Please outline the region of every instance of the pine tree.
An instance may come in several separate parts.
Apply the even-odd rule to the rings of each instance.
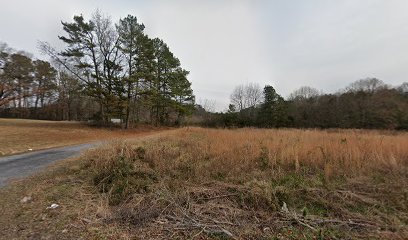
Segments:
[[[267,127],[280,127],[285,126],[287,117],[287,109],[286,104],[283,98],[278,94],[277,94],[275,89],[271,86],[268,85],[264,87],[264,101],[261,108],[259,115],[259,119],[258,121],[260,126]]]
[[[143,45],[145,40],[143,31],[145,27],[143,24],[139,24],[135,16],[128,15],[126,18],[120,20],[118,25],[116,26],[119,36],[119,47],[122,52],[125,59],[125,64],[126,74],[123,80],[125,83],[124,94],[126,98],[125,129],[129,126],[132,101],[139,105],[136,101],[140,94],[140,81],[142,77],[141,70],[142,70],[140,65],[142,60]],[[138,112],[139,106],[137,106],[136,116],[136,120],[139,121],[139,114]]]
[[[188,114],[191,114],[194,108],[195,96],[194,98],[193,92],[191,88],[191,83],[188,81],[187,76],[189,72],[181,68],[177,68],[175,71],[170,74],[169,85],[170,90],[174,108],[177,112],[177,117],[176,124],[180,124],[183,117]]]
[[[27,100],[32,94],[31,87],[32,87],[34,67],[31,58],[19,53],[15,53],[10,55],[10,57],[5,64],[4,69],[4,78],[7,79],[8,84],[8,88],[13,89],[14,93],[13,100],[18,102],[14,104],[20,108],[29,106]]]
[[[91,21],[85,22],[83,16],[74,16],[74,23],[68,23],[62,22],[63,28],[67,35],[58,37],[69,46],[61,54],[65,59],[64,64],[70,72],[80,79],[86,84],[88,94],[96,98],[100,105],[100,120],[107,124],[108,119],[113,115],[121,114],[122,106],[120,93],[123,88],[120,76],[122,69],[120,65],[120,52],[118,46],[118,37],[116,32],[112,25],[110,18],[102,16],[99,12],[96,12]]]
[[[44,61],[40,60],[33,61],[34,67],[34,76],[35,100],[34,106],[35,110],[37,110],[39,102],[41,107],[44,107],[44,102],[46,98],[50,98],[56,89],[56,77],[57,71],[53,68],[49,62]]]
[[[129,15],[113,27],[109,18],[104,17],[97,11],[91,21],[86,22],[82,16],[75,16],[73,23],[62,23],[67,36],[59,37],[68,47],[60,55],[66,58],[58,60],[68,69],[70,73],[77,77],[85,84],[88,94],[98,100],[100,104],[100,112],[101,118],[106,123],[110,116],[118,116],[124,119],[126,129],[131,120],[139,121],[139,112],[142,107],[150,109],[150,119],[155,125],[169,123],[172,115],[176,113],[179,120],[189,112],[190,107],[194,101],[190,83],[187,78],[188,71],[182,69],[179,59],[175,57],[163,40],[157,38],[151,39],[143,33],[145,26],[138,22],[136,17]],[[52,52],[45,46],[46,52]]]

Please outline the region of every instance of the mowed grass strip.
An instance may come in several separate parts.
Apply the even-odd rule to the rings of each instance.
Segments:
[[[107,129],[92,127],[83,123],[75,122],[44,121],[38,120],[10,119],[0,119],[0,156],[15,154],[29,151],[29,149],[36,150],[83,143],[100,140],[108,140],[125,137],[130,137],[153,131],[161,130],[147,126],[143,126],[136,129],[124,130],[114,128],[112,129]]]
[[[0,191],[1,196],[5,196],[0,205],[4,216],[12,221],[4,220],[0,229],[8,238],[49,238],[68,239],[73,236],[84,239],[406,239],[408,235],[408,133],[381,131],[341,130],[273,130],[251,129],[225,130],[194,128],[183,128],[167,134],[139,141],[116,141],[88,152],[78,159],[63,163],[53,170]],[[44,209],[52,203],[57,203],[62,206],[54,210]],[[28,203],[18,202],[25,196],[31,196],[33,200]]]

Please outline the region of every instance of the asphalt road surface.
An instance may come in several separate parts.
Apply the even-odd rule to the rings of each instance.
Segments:
[[[83,150],[88,149],[96,145],[96,143],[88,143],[79,145],[63,147],[55,148],[33,152],[10,156],[4,157],[0,157],[0,187],[5,186],[9,180],[29,176],[34,173],[52,163],[56,161],[65,159],[79,155]]]

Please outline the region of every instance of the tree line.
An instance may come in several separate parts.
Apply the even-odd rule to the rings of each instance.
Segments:
[[[74,16],[73,22],[61,22],[65,34],[59,38],[65,46],[64,50],[58,51],[45,41],[40,44],[41,51],[51,57],[51,63],[39,60],[33,60],[26,54],[14,51],[4,46],[0,49],[1,58],[0,63],[0,114],[10,116],[59,120],[77,120],[92,119],[103,125],[108,125],[112,119],[121,119],[125,128],[140,122],[145,122],[157,125],[179,124],[183,121],[184,117],[193,111],[195,99],[188,76],[189,72],[181,67],[180,61],[170,50],[167,44],[159,38],[152,39],[144,32],[145,26],[139,22],[135,16],[128,15],[114,24],[110,18],[96,11],[88,22],[83,16]]]
[[[262,87],[253,83],[238,86],[233,89],[230,97],[231,103],[227,111],[222,113],[212,113],[196,103],[188,76],[189,72],[182,67],[180,61],[170,50],[169,46],[160,38],[150,38],[145,32],[145,27],[135,16],[129,15],[115,23],[97,10],[88,21],[82,15],[73,17],[72,22],[61,22],[64,33],[59,38],[64,47],[59,51],[46,42],[40,44],[41,51],[50,57],[50,61],[35,59],[28,53],[12,49],[5,44],[0,44],[0,117],[9,117],[60,120],[92,120],[102,125],[110,125],[113,119],[119,119],[123,127],[127,128],[142,122],[157,125],[197,124],[215,127],[266,127],[327,128],[357,128],[408,129],[408,82],[394,88],[375,78],[360,79],[334,94],[327,94],[310,87],[302,87],[293,92],[286,100],[271,86]]]
[[[4,43],[0,45],[0,116],[4,117],[25,118],[60,120],[84,120],[92,115],[91,110],[92,101],[84,95],[83,89],[79,81],[63,71],[57,70],[50,62],[36,59],[33,59],[31,55],[25,52],[13,50]]]
[[[408,82],[393,88],[377,78],[367,78],[353,82],[344,89],[332,94],[326,94],[314,88],[304,86],[294,91],[286,100],[276,92],[272,86],[266,86],[262,89],[258,84],[239,85],[233,90],[228,111],[221,113],[208,113],[202,106],[198,106],[195,115],[202,120],[195,122],[206,126],[219,127],[283,127],[306,128],[355,128],[378,129],[408,129]]]

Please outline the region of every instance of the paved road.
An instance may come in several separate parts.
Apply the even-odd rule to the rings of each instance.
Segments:
[[[0,157],[0,187],[5,186],[8,181],[14,178],[26,177],[41,169],[45,167],[51,163],[56,161],[66,159],[77,155],[83,150],[88,149],[97,144],[98,143],[87,143],[89,144],[84,144],[72,146],[55,148],[28,153],[5,157]]]

